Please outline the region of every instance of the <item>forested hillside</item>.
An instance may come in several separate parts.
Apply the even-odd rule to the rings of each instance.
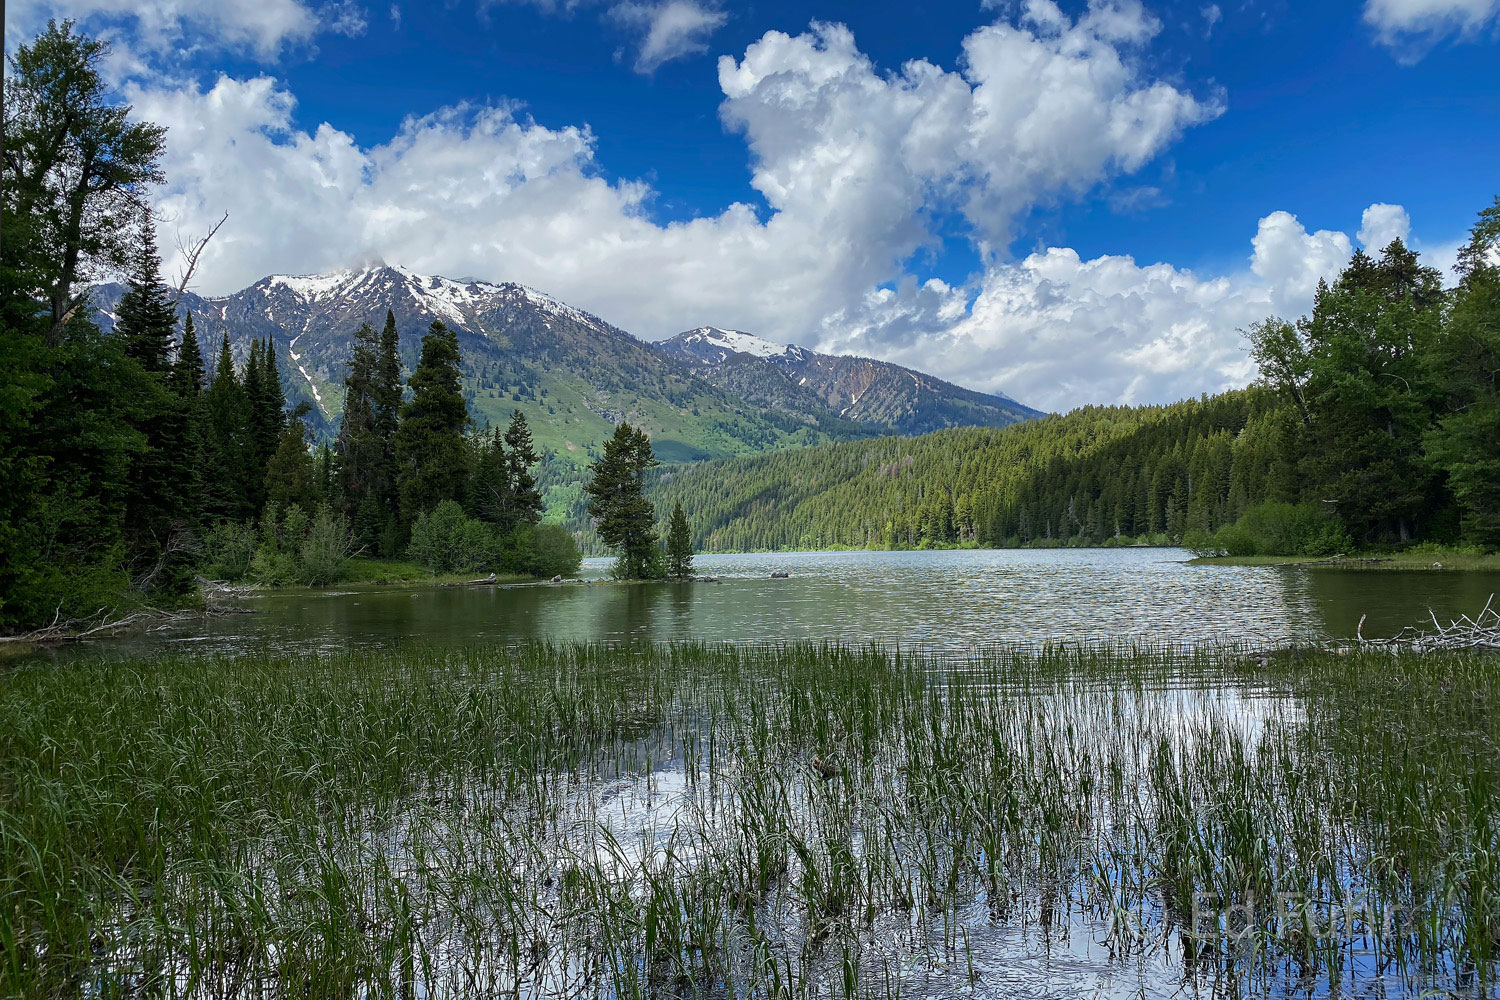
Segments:
[[[1162,407],[1091,407],[1002,429],[962,428],[911,438],[892,437],[663,470],[655,497],[659,510],[680,501],[691,514],[700,547],[710,550],[852,547],[900,547],[967,542],[984,546],[1102,541],[1129,536],[1179,538],[1189,529],[1213,530],[1238,518],[1251,504],[1263,498],[1288,496],[1288,470],[1276,458],[1274,440],[1279,404],[1269,391],[1250,390]]]
[[[1203,551],[1234,554],[1329,553],[1348,546],[1401,545],[1422,541],[1500,547],[1500,202],[1499,198],[1480,218],[1458,260],[1458,285],[1444,290],[1441,275],[1397,239],[1376,258],[1359,251],[1335,281],[1319,286],[1313,311],[1294,323],[1271,317],[1249,331],[1262,382],[1248,390],[1161,407],[1094,407],[998,430],[955,429],[916,438],[856,442],[661,471],[656,496],[662,510],[680,501],[693,519],[700,546],[714,550],[942,545],[1102,544],[1117,541],[1185,542]]]

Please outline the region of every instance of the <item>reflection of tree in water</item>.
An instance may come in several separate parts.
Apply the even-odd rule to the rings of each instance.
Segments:
[[[1491,594],[1500,593],[1500,573],[1461,571],[1308,568],[1283,570],[1282,576],[1302,579],[1318,625],[1332,637],[1353,637],[1363,615],[1366,619],[1363,631],[1365,638],[1388,637],[1411,625],[1429,624],[1432,612],[1444,623],[1465,614],[1474,615],[1482,608]]]
[[[620,609],[619,614],[623,622],[622,630],[631,637],[660,638],[657,634],[657,615],[668,588],[658,583],[644,582],[640,583],[622,583],[609,588],[619,592],[621,596],[616,606]]]

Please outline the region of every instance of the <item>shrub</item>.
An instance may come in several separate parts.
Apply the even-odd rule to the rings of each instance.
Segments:
[[[434,573],[455,572],[471,572],[483,569],[494,569],[500,563],[500,554],[494,529],[486,523],[467,517],[455,501],[444,501],[432,510],[419,516],[413,526],[407,552],[409,557]]]
[[[1253,538],[1257,552],[1264,554],[1325,556],[1345,550],[1350,546],[1349,539],[1337,520],[1314,503],[1294,504],[1269,502],[1256,505],[1248,509],[1235,526]]]
[[[1192,552],[1196,557],[1205,558],[1212,558],[1224,554],[1215,536],[1201,529],[1191,529],[1184,534],[1182,541],[1182,546]]]
[[[281,586],[296,584],[320,586],[334,582],[342,576],[353,545],[347,520],[323,505],[311,520],[298,504],[287,507],[284,513],[278,504],[270,503],[262,515],[258,546],[249,564],[248,575],[264,585]]]
[[[250,575],[252,562],[259,546],[260,538],[254,524],[225,521],[209,528],[203,537],[204,559],[204,572],[211,578],[228,581],[240,581]]]
[[[512,532],[506,542],[503,563],[507,572],[543,577],[576,575],[581,563],[581,554],[572,535],[563,526],[552,524],[522,525]]]
[[[312,521],[298,551],[298,575],[303,583],[313,586],[323,586],[334,582],[342,577],[353,546],[353,541],[347,520],[343,515],[334,513],[328,506],[322,506]]]
[[[1214,544],[1226,555],[1232,557],[1241,557],[1254,556],[1260,552],[1256,541],[1252,534],[1238,523],[1222,527],[1214,534]]]

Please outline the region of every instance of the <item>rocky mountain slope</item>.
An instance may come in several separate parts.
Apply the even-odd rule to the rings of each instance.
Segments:
[[[514,408],[523,410],[548,458],[549,479],[572,484],[621,418],[646,428],[663,462],[734,456],[898,432],[906,434],[960,424],[1001,425],[1037,415],[1011,400],[970,391],[894,365],[782,347],[744,334],[708,329],[680,335],[660,345],[648,344],[603,320],[520,284],[457,280],[380,266],[313,276],[272,275],[228,296],[183,295],[178,311],[192,313],[205,358],[211,366],[218,358],[221,339],[227,335],[236,364],[243,363],[252,339],[272,339],[289,402],[307,401],[315,408],[311,421],[322,437],[333,437],[341,416],[343,380],[355,330],[364,321],[379,329],[389,308],[395,315],[408,374],[419,358],[421,337],[435,318],[457,330],[464,361],[466,398],[476,425],[503,425]],[[111,327],[122,286],[108,285],[95,289],[94,301],[102,327]]]
[[[814,410],[829,410],[840,418],[910,436],[956,426],[1004,426],[1043,415],[1007,397],[978,392],[891,363],[865,358],[821,354],[796,346],[782,346],[742,332],[706,327],[681,333],[654,346],[694,374],[751,401],[789,413],[806,414]]]
[[[400,329],[403,360],[409,373],[419,358],[421,338],[434,318],[456,329],[464,359],[466,394],[476,424],[504,424],[513,408],[525,412],[539,442],[563,465],[585,465],[620,418],[645,426],[664,461],[727,456],[869,435],[873,430],[835,419],[836,431],[818,427],[817,422],[757,406],[686,371],[638,339],[604,321],[520,284],[452,280],[385,266],[318,276],[269,276],[234,294],[217,298],[184,294],[178,310],[192,313],[205,357],[212,364],[227,333],[235,363],[242,363],[252,338],[272,338],[289,400],[312,402],[323,434],[335,432],[341,415],[343,380],[355,330],[366,320],[378,329],[390,308]],[[101,325],[109,328],[122,287],[113,284],[95,290]]]

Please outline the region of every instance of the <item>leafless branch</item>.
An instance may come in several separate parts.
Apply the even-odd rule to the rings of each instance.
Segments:
[[[1362,637],[1363,616],[1356,634],[1361,644],[1368,646],[1402,647],[1420,651],[1442,649],[1500,649],[1500,613],[1494,608],[1495,596],[1491,596],[1477,616],[1463,615],[1445,625],[1441,624],[1434,613],[1430,612],[1433,628],[1429,630],[1409,627],[1389,639],[1366,639]]]
[[[228,218],[227,210],[224,215],[203,238],[190,246],[184,243],[179,233],[177,241],[177,249],[186,262],[176,289],[176,299],[181,299],[198,265],[201,254],[209,242],[216,234]]]

